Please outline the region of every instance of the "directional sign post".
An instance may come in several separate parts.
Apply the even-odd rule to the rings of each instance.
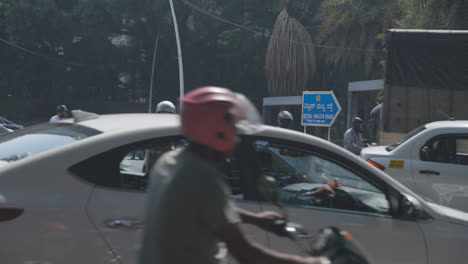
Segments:
[[[328,139],[330,142],[330,128],[336,119],[341,110],[341,107],[333,92],[331,91],[317,91],[313,92],[309,91],[304,91],[302,101],[302,118],[301,123],[304,127],[304,133],[307,126],[313,126],[328,127]]]

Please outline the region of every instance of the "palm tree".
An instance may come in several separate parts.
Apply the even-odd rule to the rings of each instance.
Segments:
[[[315,51],[311,37],[307,31],[298,20],[294,18],[290,18],[285,8],[277,17],[266,54],[265,69],[267,77],[269,91],[271,95],[278,96],[296,95],[300,94],[307,89],[309,78],[315,71],[316,66],[315,61]]]

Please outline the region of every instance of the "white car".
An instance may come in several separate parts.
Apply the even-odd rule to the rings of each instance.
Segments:
[[[74,112],[75,122],[71,120],[43,124],[0,136],[0,254],[1,263],[135,263],[142,235],[148,173],[157,158],[166,151],[184,146],[186,142],[181,135],[178,115],[165,114],[126,114],[97,116],[92,114]],[[453,263],[468,258],[468,214],[425,201],[395,180],[358,157],[322,139],[293,131],[262,125],[255,135],[241,136],[243,141],[224,168],[239,207],[256,212],[276,208],[270,203],[257,201],[254,197],[256,164],[260,164],[264,174],[275,178],[281,188],[280,198],[285,205],[290,221],[300,223],[310,232],[325,226],[335,226],[348,231],[364,246],[376,263]],[[278,237],[246,224],[245,231],[254,241],[284,252],[295,253],[300,250],[287,239]],[[337,179],[342,186],[336,188],[336,198],[330,201],[324,201],[305,195],[307,191]],[[179,239],[177,233],[168,239]]]
[[[468,121],[440,121],[427,124],[418,128],[404,136],[401,140],[390,146],[369,147],[362,150],[361,157],[390,175],[417,193],[430,199],[437,203],[468,212],[468,179],[467,175],[468,165]]]

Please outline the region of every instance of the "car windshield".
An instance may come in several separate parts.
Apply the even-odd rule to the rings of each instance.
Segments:
[[[0,137],[0,167],[4,166],[10,163],[24,158],[39,153],[79,140],[101,133],[100,131],[86,127],[74,124],[60,123],[55,123],[53,124],[47,123],[13,133],[6,134]]]
[[[390,152],[398,147],[408,140],[421,132],[427,128],[424,125],[413,130],[407,134],[391,145],[387,147],[386,146],[386,150]]]
[[[284,177],[289,178],[289,182],[299,183],[297,182],[318,183],[325,184],[332,180],[337,179],[347,187],[356,188],[372,192],[379,192],[377,188],[369,184],[363,184],[362,180],[356,176],[351,172],[332,162],[317,156],[312,155],[298,150],[286,148],[279,146],[274,146],[268,145],[260,148],[263,153],[271,156],[277,167],[275,168],[276,176],[280,178]]]

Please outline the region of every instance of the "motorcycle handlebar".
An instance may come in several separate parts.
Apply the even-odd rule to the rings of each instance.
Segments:
[[[332,264],[339,264],[343,263],[354,264],[370,264],[369,259],[363,250],[351,236],[348,232],[339,229],[335,227],[329,227],[323,228],[316,234],[311,234],[305,231],[300,224],[293,223],[282,220],[277,220],[272,227],[272,232],[281,237],[286,237],[299,244],[299,240],[307,240],[308,244],[308,247],[304,247],[300,245],[310,256],[324,256],[329,258]]]

